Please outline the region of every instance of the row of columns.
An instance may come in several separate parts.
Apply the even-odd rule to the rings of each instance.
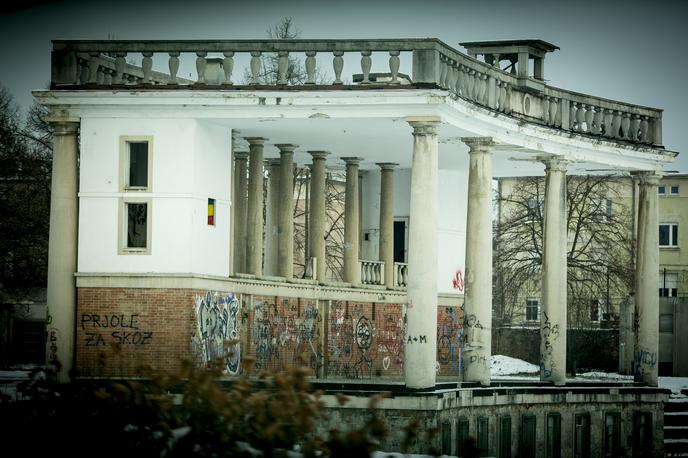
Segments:
[[[435,385],[437,294],[437,137],[438,119],[409,119],[413,134],[409,235],[409,272],[404,365],[406,385],[411,388],[427,388]],[[47,346],[48,363],[54,365],[59,381],[67,381],[74,362],[76,291],[78,206],[77,193],[78,121],[53,120],[54,133],[47,296],[50,317]],[[492,244],[491,203],[491,138],[463,138],[469,149],[469,181],[466,255],[465,336],[463,343],[464,380],[489,384],[489,359],[491,352]],[[565,161],[553,158],[546,161],[546,182],[542,290],[541,335],[541,379],[558,384],[565,383],[566,357],[566,254],[567,250]],[[636,270],[636,311],[638,326],[635,356],[636,379],[657,386],[658,320],[658,239],[657,190],[659,175],[649,172],[636,173],[640,184]],[[249,137],[249,153],[235,152],[235,271],[246,269],[259,276],[262,270],[263,158],[264,138]],[[270,170],[267,250],[278,255],[267,257],[266,266],[285,278],[291,278],[293,257],[293,155],[296,144],[278,144],[281,160],[267,162]],[[326,151],[313,151],[310,229],[314,236],[309,255],[318,259],[317,277],[324,280],[325,170]],[[358,165],[361,158],[344,158],[347,165],[346,232],[347,280],[358,279]],[[392,266],[392,171],[395,164],[381,164],[381,228],[380,259]],[[388,268],[384,282],[389,283]]]
[[[256,275],[280,276],[290,280],[293,276],[293,154],[298,145],[288,144],[276,144],[281,158],[263,161],[263,150],[266,139],[261,137],[248,137],[249,152],[235,151],[234,200],[235,204],[234,271]],[[326,165],[327,151],[308,151],[312,158],[310,188],[310,205],[308,229],[311,236],[307,256],[316,259],[314,278],[321,282],[326,280]],[[362,159],[357,157],[343,157],[346,169],[344,248],[344,281],[357,285],[360,281],[359,255],[360,251],[360,209],[359,164]],[[392,287],[394,282],[393,233],[393,171],[396,163],[378,163],[382,174],[380,219],[381,225],[380,260],[385,262],[385,286]],[[268,170],[268,184],[267,209],[263,208],[263,164]],[[264,209],[266,225],[264,244],[262,222]]]

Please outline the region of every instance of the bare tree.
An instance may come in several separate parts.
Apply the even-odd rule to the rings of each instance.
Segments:
[[[258,76],[258,83],[266,85],[275,85],[278,80],[278,62],[279,58],[276,53],[263,53],[261,56],[261,70]],[[290,40],[299,38],[301,35],[301,30],[296,27],[291,17],[284,17],[274,26],[266,30],[269,38],[275,40]],[[288,85],[302,85],[306,83],[307,79],[307,74],[301,59],[295,56],[290,54],[288,60],[286,79]],[[325,80],[324,76],[321,70],[316,65],[315,74],[315,80],[318,84]],[[243,79],[246,84],[253,78],[249,69],[244,69]]]
[[[23,288],[45,285],[47,273],[47,255],[49,226],[52,129],[42,120],[45,109],[35,104],[29,111],[28,116],[24,120],[9,91],[0,85],[0,216],[0,285],[5,293],[17,298]]]
[[[571,327],[585,326],[612,313],[612,303],[625,296],[633,287],[633,254],[632,221],[629,208],[630,199],[623,191],[631,184],[628,179],[606,176],[567,176],[567,225],[568,231],[567,276],[568,319]],[[539,295],[542,258],[544,211],[544,179],[540,177],[518,178],[513,188],[505,192],[500,189],[496,199],[501,213],[495,228],[494,249],[494,295],[495,321],[499,324],[509,324],[520,321],[523,316],[525,301],[528,295]]]

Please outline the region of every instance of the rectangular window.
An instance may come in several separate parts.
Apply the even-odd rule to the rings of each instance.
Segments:
[[[621,437],[620,430],[620,413],[617,412],[605,413],[604,436],[604,458],[614,458],[620,456]]]
[[[580,414],[576,414],[574,420],[574,458],[586,458],[590,457],[590,413],[582,413]]]
[[[489,435],[488,429],[489,423],[487,417],[479,417],[477,420],[477,440],[478,456],[488,456],[489,447],[488,440]]]
[[[523,457],[528,457],[535,456],[536,452],[536,417],[533,415],[524,415],[522,419],[520,445],[521,455]]]
[[[533,197],[529,197],[527,201],[528,209],[528,221],[536,221],[540,219],[539,217],[542,213],[542,207],[543,203],[539,201],[539,199]]]
[[[526,299],[526,321],[535,321],[539,320],[539,299]]]
[[[215,226],[215,214],[216,212],[215,199],[208,198],[208,209],[207,224],[211,226]]]
[[[651,456],[653,447],[652,440],[652,413],[636,411],[633,416],[633,456],[638,457]]]
[[[666,186],[664,185],[659,185],[658,188],[658,194],[661,195],[666,195]]]
[[[501,458],[511,458],[511,447],[512,443],[511,434],[511,416],[504,416],[499,419],[499,452],[498,456]]]
[[[145,192],[151,190],[152,146],[153,141],[151,136],[122,136],[120,139],[120,191],[125,192]]]
[[[546,443],[546,458],[561,458],[561,415],[558,413],[549,413],[547,416]]]
[[[678,273],[670,273],[665,271],[661,271],[659,275],[659,297],[675,297],[678,295],[678,291],[677,287],[678,283]]]
[[[678,246],[678,223],[661,223],[659,226],[659,243],[660,247],[674,247]]]
[[[151,220],[151,210],[150,199],[142,198],[123,198],[120,203],[119,219],[120,223],[119,238],[119,254],[150,254]]]
[[[593,322],[598,322],[600,321],[601,311],[601,301],[598,299],[591,299],[590,302],[590,321]]]
[[[597,222],[609,222],[611,218],[613,205],[611,199],[596,199],[593,203],[594,207],[592,211],[592,219]]]
[[[670,188],[670,195],[675,196],[679,195],[679,186],[677,185],[671,185]]]
[[[467,440],[469,440],[469,420],[463,416],[458,419],[457,426],[456,440],[457,446],[457,456],[463,456],[468,453],[469,453],[468,448]]]

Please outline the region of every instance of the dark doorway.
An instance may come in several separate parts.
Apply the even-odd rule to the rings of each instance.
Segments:
[[[394,262],[405,263],[406,261],[405,239],[406,237],[406,222],[402,220],[398,221],[394,221],[393,232],[394,230]]]

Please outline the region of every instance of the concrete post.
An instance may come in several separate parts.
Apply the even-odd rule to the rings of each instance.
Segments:
[[[78,216],[78,172],[77,162],[78,148],[77,141],[78,121],[54,119],[50,121],[54,128],[49,239],[47,297],[48,313],[50,317],[48,324],[47,354],[46,361],[54,369],[58,382],[69,382],[74,364],[76,317],[76,284],[74,275],[77,270]]]
[[[249,142],[249,170],[248,193],[247,228],[247,240],[246,269],[247,273],[258,276],[262,275],[263,245],[263,150],[265,138],[257,137],[250,137],[245,139]]]
[[[309,231],[311,239],[309,257],[316,258],[316,270],[313,274],[315,279],[319,282],[324,282],[326,279],[326,245],[325,241],[326,219],[326,156],[330,153],[325,151],[308,151],[314,160],[311,166],[311,171],[310,194],[311,198],[310,207]]]
[[[278,240],[278,275],[284,277],[290,281],[293,277],[293,199],[294,201],[293,190],[294,168],[293,159],[294,149],[298,146],[291,144],[278,144],[274,145],[280,150],[280,171],[279,186],[280,192]]]
[[[659,342],[658,338],[659,308],[658,286],[659,282],[659,266],[658,205],[657,201],[659,174],[650,172],[637,173],[639,184],[638,230],[636,256],[636,308],[638,327],[636,347],[634,351],[634,381],[646,383],[650,386],[658,386],[658,356]]]
[[[437,130],[440,122],[438,118],[416,118],[407,120],[413,128],[413,154],[412,159],[409,228],[409,276],[407,286],[408,302],[406,316],[406,329],[404,359],[404,374],[406,386],[410,388],[427,388],[434,387],[436,379],[437,321],[437,209],[438,145]]]
[[[380,229],[379,252],[379,260],[384,262],[384,285],[388,288],[394,287],[394,237],[393,230],[394,220],[393,197],[393,178],[394,168],[399,164],[393,163],[377,163],[381,170],[380,201]]]
[[[358,195],[359,191],[358,164],[363,159],[355,157],[343,157],[346,164],[345,204],[344,251],[344,281],[348,282],[357,286],[360,282],[359,251],[359,199]]]
[[[461,140],[469,146],[469,165],[466,242],[464,311],[464,330],[466,339],[463,349],[464,381],[478,381],[483,385],[490,385],[491,328],[492,316],[492,221],[491,206],[492,156],[491,147],[493,143],[491,137],[466,137]]]
[[[266,219],[265,252],[264,273],[270,276],[274,276],[278,275],[278,223],[279,219],[278,216],[280,200],[279,190],[280,159],[267,159],[265,164],[269,171],[268,182]]]
[[[234,214],[235,224],[234,251],[235,255],[234,260],[234,273],[246,273],[247,219],[247,166],[248,152],[240,151],[236,151],[234,155],[235,159],[235,201]]]
[[[566,381],[567,294],[567,249],[566,182],[565,175],[567,162],[556,158],[545,161],[546,171],[542,269],[540,332],[541,337],[540,356],[540,380],[550,381],[557,385],[564,385]]]

